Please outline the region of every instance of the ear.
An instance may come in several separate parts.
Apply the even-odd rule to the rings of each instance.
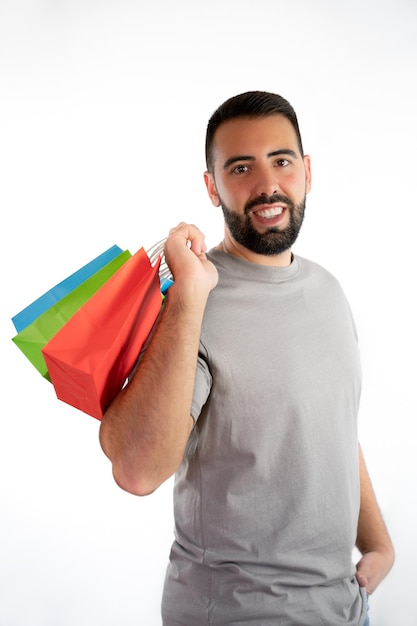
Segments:
[[[311,163],[310,156],[306,155],[303,157],[305,169],[306,183],[306,194],[307,192],[308,194],[311,189],[312,180],[311,169]]]
[[[217,191],[215,182],[214,177],[210,172],[206,171],[204,174],[204,180],[206,185],[207,191],[213,205],[219,208],[220,204],[220,200]]]

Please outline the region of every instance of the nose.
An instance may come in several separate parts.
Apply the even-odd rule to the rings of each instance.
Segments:
[[[254,190],[256,195],[265,195],[269,196],[271,195],[280,193],[281,189],[279,179],[279,175],[276,168],[267,167],[263,167],[258,170],[256,179],[255,190]]]

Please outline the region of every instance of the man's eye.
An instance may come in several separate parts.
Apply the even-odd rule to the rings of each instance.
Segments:
[[[247,172],[249,168],[248,167],[248,166],[244,164],[241,164],[236,166],[231,170],[232,174],[241,174]]]
[[[291,162],[287,159],[285,158],[281,158],[276,161],[276,165],[280,167],[287,167],[290,163]]]

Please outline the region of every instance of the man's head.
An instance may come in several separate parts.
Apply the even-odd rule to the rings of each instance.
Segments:
[[[213,115],[208,123],[206,143],[207,169],[205,179],[208,192],[213,204],[222,207],[226,226],[225,237],[236,253],[248,257],[257,262],[265,262],[268,256],[275,265],[278,261],[286,263],[290,256],[290,249],[297,237],[303,220],[306,194],[310,188],[311,178],[309,157],[304,155],[297,119],[294,111],[290,104],[280,96],[264,92],[247,92],[227,100]]]
[[[212,115],[207,125],[205,149],[207,171],[213,174],[214,168],[214,158],[213,151],[214,137],[219,126],[223,123],[229,120],[245,117],[252,118],[262,118],[271,115],[282,115],[288,119],[293,127],[296,135],[300,152],[304,157],[302,141],[296,114],[293,108],[289,102],[281,96],[273,93],[261,91],[249,91],[230,98],[223,103]]]

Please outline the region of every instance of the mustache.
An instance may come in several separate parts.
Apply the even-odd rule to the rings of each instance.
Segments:
[[[247,202],[244,208],[245,216],[255,207],[260,205],[280,203],[284,203],[291,209],[295,208],[293,203],[290,198],[284,195],[280,194],[274,194],[270,196],[265,195],[261,195]]]

